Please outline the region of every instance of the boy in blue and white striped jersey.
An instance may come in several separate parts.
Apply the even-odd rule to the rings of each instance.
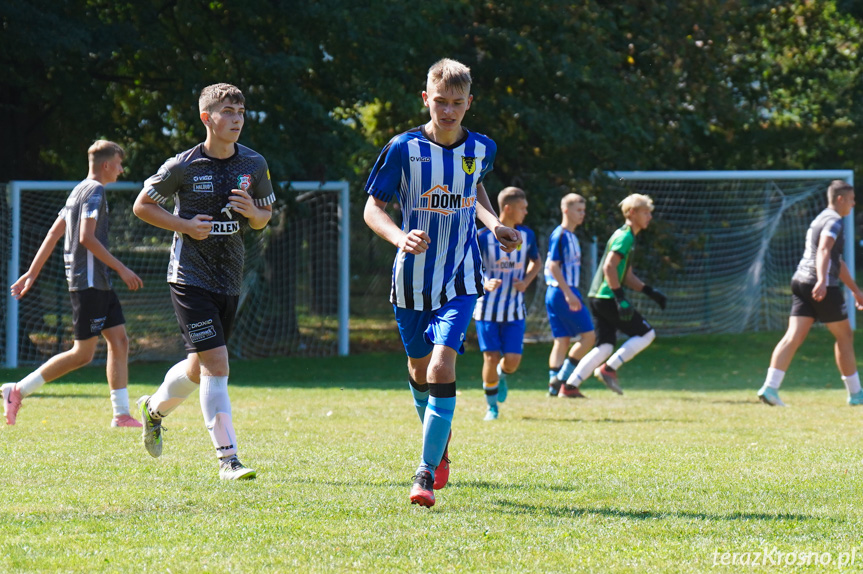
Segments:
[[[480,349],[483,355],[482,382],[488,405],[485,421],[497,420],[499,412],[499,403],[505,402],[507,394],[506,376],[515,372],[521,361],[525,328],[525,315],[524,292],[537,275],[541,265],[534,232],[522,224],[527,214],[528,203],[524,191],[516,187],[507,187],[498,194],[498,204],[502,224],[515,230],[521,235],[522,245],[518,250],[508,253],[502,250],[499,243],[488,229],[480,230],[478,236],[484,271],[483,275],[484,293],[477,302],[474,315]]]
[[[592,319],[578,289],[580,277],[581,257],[580,245],[574,231],[584,221],[586,204],[584,198],[578,194],[570,193],[561,199],[562,223],[552,233],[549,240],[549,248],[545,266],[545,279],[548,286],[546,294],[546,306],[554,341],[549,358],[549,395],[569,398],[584,398],[576,386],[562,385],[573,371],[581,358],[591,350],[596,340]],[[580,338],[570,347],[570,339],[576,336]]]
[[[374,232],[399,248],[394,262],[391,298],[399,331],[408,357],[409,381],[417,411],[423,424],[423,453],[410,492],[410,502],[430,508],[435,502],[433,490],[445,486],[449,473],[448,447],[455,402],[455,364],[457,355],[464,352],[463,340],[478,296],[482,288],[481,261],[476,235],[475,217],[492,230],[505,251],[512,251],[521,243],[518,233],[499,222],[481,182],[492,169],[497,146],[490,138],[463,128],[461,123],[472,101],[470,69],[455,60],[443,59],[431,66],[422,98],[430,113],[430,122],[393,137],[382,151],[371,172],[365,189],[369,196],[364,211],[364,220]],[[393,196],[398,198],[403,215],[400,229],[384,210]]]

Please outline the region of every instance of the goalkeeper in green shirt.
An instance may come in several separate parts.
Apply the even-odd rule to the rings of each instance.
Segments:
[[[643,293],[653,299],[664,311],[667,301],[666,295],[647,285],[637,277],[630,267],[636,235],[647,228],[652,219],[653,201],[648,195],[632,194],[619,203],[626,221],[624,226],[614,232],[609,240],[589,292],[589,304],[595,320],[598,345],[586,355],[566,382],[567,386],[578,386],[592,373],[614,392],[623,394],[615,371],[624,363],[649,346],[655,337],[655,330],[626,298],[624,286]],[[618,330],[630,338],[614,353]]]

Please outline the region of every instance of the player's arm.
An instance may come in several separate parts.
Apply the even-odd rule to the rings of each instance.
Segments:
[[[635,274],[630,267],[627,272],[623,282],[624,285],[638,292],[642,291],[644,289],[645,285],[643,281],[635,275]]]
[[[624,282],[625,285],[636,291],[641,292],[655,301],[663,311],[666,309],[667,303],[667,296],[659,290],[648,285],[635,275],[631,268],[627,272]]]
[[[622,260],[622,255],[616,252],[612,252],[606,259],[602,268],[603,274],[608,285],[611,290],[614,291],[622,287],[621,279],[618,272],[618,266]]]
[[[254,204],[254,200],[248,191],[240,189],[233,189],[229,200],[232,210],[246,217],[252,229],[261,229],[267,225],[270,220],[272,213],[272,206],[270,205],[260,207]]]
[[[58,241],[64,235],[66,226],[65,220],[63,216],[58,216],[47,233],[27,272],[22,275],[10,288],[12,298],[19,299],[28,292],[35,282],[45,264],[48,260]]]
[[[537,276],[542,264],[541,260],[538,258],[533,259],[529,259],[525,275],[521,281],[514,281],[512,285],[517,291],[524,292],[535,278]]]
[[[521,243],[521,236],[517,231],[502,224],[494,211],[483,184],[479,183],[477,186],[477,202],[476,211],[477,217],[488,229],[492,231],[500,243],[503,251],[510,252],[516,249]]]
[[[83,218],[80,225],[79,242],[98,259],[116,272],[130,290],[134,291],[144,286],[141,278],[109,252],[103,244],[96,238],[95,233],[97,221],[95,218]]]
[[[549,271],[557,282],[559,287],[563,293],[571,311],[579,311],[582,306],[580,301],[571,288],[566,282],[562,270],[561,261],[551,260],[548,265]]]
[[[149,224],[163,229],[187,235],[197,240],[205,239],[210,233],[212,226],[210,222],[213,218],[209,215],[199,214],[191,219],[184,219],[167,211],[152,198],[148,194],[146,190],[142,190],[136,199],[133,209],[135,215]]]
[[[840,262],[839,280],[850,289],[855,299],[855,305],[858,310],[863,310],[863,293],[854,280],[844,260]]]
[[[827,281],[830,258],[831,251],[835,243],[835,238],[829,234],[822,232],[819,239],[819,243],[816,252],[816,272],[817,280],[812,292],[813,299],[819,301],[823,300],[826,295],[827,289]]]
[[[418,255],[426,251],[429,247],[430,239],[425,231],[418,229],[410,230],[407,234],[399,228],[385,211],[387,203],[370,195],[364,209],[364,221],[376,234],[405,252]]]
[[[626,298],[623,288],[623,283],[619,277],[618,266],[624,257],[619,253],[614,251],[606,258],[602,268],[606,282],[613,293],[617,307],[619,318],[624,321],[628,321],[633,315],[634,309],[631,304]],[[622,279],[626,280],[632,276],[631,269],[627,271],[627,276]]]

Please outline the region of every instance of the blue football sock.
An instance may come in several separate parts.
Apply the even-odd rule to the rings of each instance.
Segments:
[[[430,394],[423,427],[423,441],[422,462],[417,472],[424,470],[434,473],[442,458],[449,438],[456,401],[455,392],[455,382],[448,384],[442,384],[430,385]]]
[[[578,359],[574,361],[568,357],[567,357],[563,365],[559,371],[557,375],[558,379],[562,381],[566,381],[575,369],[578,363]]]
[[[559,368],[549,368],[549,379],[556,377],[558,373],[562,367],[557,367]]]
[[[429,397],[429,385],[427,384],[420,385],[411,379],[408,380],[413,397],[415,407],[422,424],[424,421],[425,415]]]

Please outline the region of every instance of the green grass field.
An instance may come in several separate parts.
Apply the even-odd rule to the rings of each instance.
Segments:
[[[110,408],[102,369],[86,368],[26,399],[15,427],[1,426],[0,572],[617,572],[856,571],[863,570],[860,424],[863,408],[851,409],[833,363],[829,334],[819,329],[799,353],[782,389],[788,409],[765,407],[754,398],[779,333],[661,339],[620,372],[626,395],[618,398],[592,379],[583,387],[589,401],[554,399],[545,396],[547,346],[529,346],[498,422],[482,422],[485,405],[479,382],[480,354],[472,350],[458,362],[460,398],[455,416],[451,481],[432,510],[410,505],[406,497],[420,451],[420,427],[406,385],[403,354],[386,354],[322,359],[277,359],[233,364],[231,395],[242,460],[258,470],[258,480],[236,484],[218,481],[215,460],[195,397],[168,418],[164,455],[152,460],[143,449],[137,429],[109,429]],[[131,370],[131,397],[154,391],[167,365],[135,364]],[[753,567],[754,553],[767,550],[763,568]],[[0,371],[3,381],[18,378],[27,371]]]

